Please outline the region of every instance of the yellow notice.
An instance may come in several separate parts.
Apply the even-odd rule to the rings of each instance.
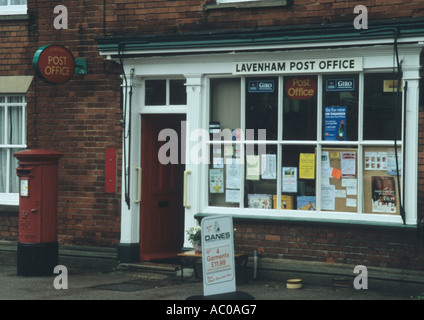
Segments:
[[[302,153],[300,154],[299,165],[299,178],[302,179],[314,179],[315,177],[315,154]]]

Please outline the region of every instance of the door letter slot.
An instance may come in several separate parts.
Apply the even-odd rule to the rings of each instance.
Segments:
[[[160,208],[164,208],[169,207],[169,202],[167,201],[159,201],[158,203],[158,207]]]

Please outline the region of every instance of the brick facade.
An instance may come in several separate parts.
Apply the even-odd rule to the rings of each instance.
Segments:
[[[354,5],[365,5],[368,9],[369,23],[381,20],[424,17],[424,2],[420,0],[374,0],[353,2],[345,0],[293,0],[293,5],[276,7],[216,8],[214,0],[140,1],[65,1],[34,1],[28,0],[28,18],[21,20],[0,20],[0,32],[2,39],[0,46],[0,76],[13,75],[33,75],[31,63],[34,52],[43,45],[52,44],[64,45],[72,51],[76,58],[87,58],[88,74],[75,76],[64,85],[51,85],[35,77],[27,94],[27,148],[46,148],[65,153],[59,163],[58,218],[58,235],[60,243],[107,246],[114,246],[119,242],[120,232],[122,136],[120,78],[121,70],[119,65],[105,60],[98,53],[95,38],[106,35],[122,34],[126,35],[168,33],[293,25],[315,24],[324,27],[339,23],[352,23],[357,15],[353,13]],[[389,229],[360,226],[290,224],[237,220],[236,224],[236,250],[251,252],[256,249],[269,256],[334,263],[368,264],[383,267],[418,269],[423,266],[423,242],[417,236],[417,230],[394,231]],[[105,152],[108,147],[117,148],[117,193],[109,194],[104,192]],[[17,213],[0,212],[0,239],[17,240]],[[424,110],[420,110],[419,193],[424,193]],[[56,30],[53,25],[55,5],[63,4],[67,6],[69,30]],[[424,203],[420,196],[418,215],[423,218]]]
[[[349,225],[334,225],[297,223],[263,222],[246,222],[239,220],[234,223],[235,231],[235,250],[252,254],[254,250],[258,251],[259,256],[307,261],[393,268],[417,270],[421,270],[424,263],[424,247],[423,234],[416,230],[395,230],[384,227]]]

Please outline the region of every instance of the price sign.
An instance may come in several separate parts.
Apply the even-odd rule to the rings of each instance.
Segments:
[[[216,216],[212,217],[207,217],[202,220],[202,254],[203,276],[203,280],[204,296],[209,295],[227,293],[236,291],[235,278],[234,249],[233,224],[231,216]]]

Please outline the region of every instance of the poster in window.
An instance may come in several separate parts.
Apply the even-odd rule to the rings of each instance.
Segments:
[[[226,188],[233,189],[240,189],[240,166],[237,160],[238,159],[228,159],[227,163],[226,164]]]
[[[290,192],[297,193],[297,167],[283,167],[282,170],[282,191],[285,192]]]
[[[325,107],[324,116],[324,140],[333,141],[346,141],[346,129],[347,131],[346,122],[346,106],[331,106]]]
[[[223,169],[210,169],[209,177],[210,189],[210,193],[224,193],[224,178]]]
[[[385,213],[396,213],[396,193],[395,182],[394,177],[386,176],[372,176],[371,183],[372,181],[372,212]]]
[[[301,210],[316,211],[316,197],[314,196],[298,196],[297,199],[297,210]]]
[[[264,194],[248,194],[248,207],[251,208],[270,209],[272,208],[273,203],[272,199],[272,195]]]
[[[367,151],[366,153],[365,151],[365,170],[387,170],[387,161],[388,156],[387,152],[371,152]]]
[[[394,150],[387,152],[387,165],[386,167],[388,176],[389,175],[397,175],[399,172],[399,175],[402,175],[402,157],[400,153],[397,154],[397,160],[398,158],[397,165],[396,164],[396,155],[394,151]],[[398,168],[400,170],[397,170],[397,166]]]
[[[300,154],[299,163],[299,178],[302,179],[314,179],[315,177],[315,154],[302,153]]]
[[[341,176],[344,178],[349,177],[356,177],[356,152],[340,152]]]
[[[274,154],[262,154],[261,160],[262,162],[262,179],[276,179],[276,155]]]
[[[259,156],[257,155],[247,155],[246,158],[246,180],[259,180],[260,174],[260,165]]]

